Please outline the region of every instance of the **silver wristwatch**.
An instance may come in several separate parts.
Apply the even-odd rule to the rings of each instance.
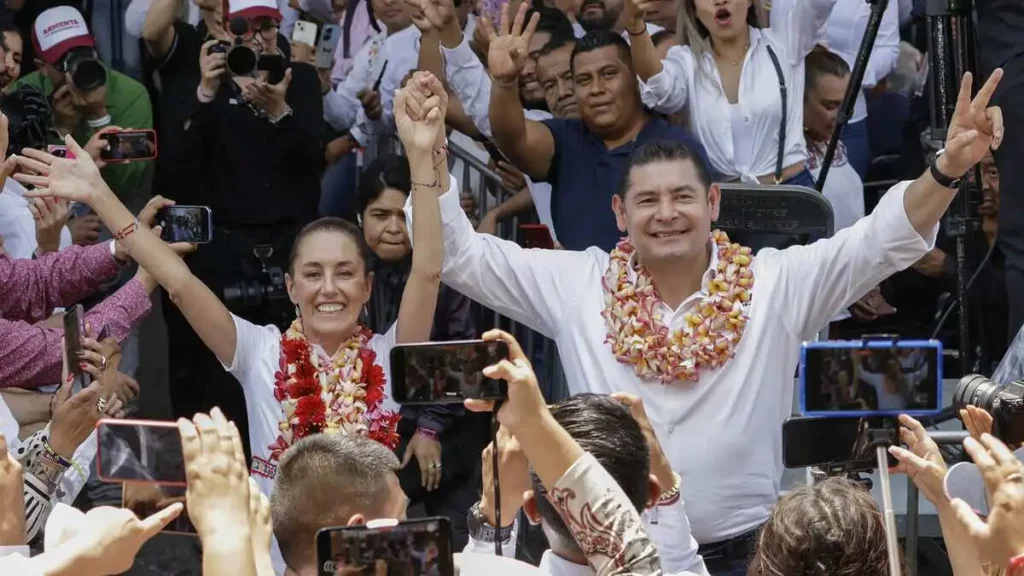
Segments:
[[[497,529],[489,524],[481,510],[480,502],[476,502],[470,509],[467,515],[468,532],[472,539],[479,542],[489,543],[493,543],[499,538],[503,544],[507,543],[511,540],[515,527],[514,523],[508,527]]]

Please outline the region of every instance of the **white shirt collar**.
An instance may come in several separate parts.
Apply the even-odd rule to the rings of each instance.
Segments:
[[[582,565],[571,562],[557,555],[550,550],[548,550],[543,553],[541,561],[539,565],[539,572],[543,574],[549,574],[553,576],[594,576],[596,572],[588,565]]]
[[[686,307],[688,303],[697,298],[707,296],[709,282],[713,279],[718,266],[717,248],[709,241],[708,246],[710,250],[710,256],[709,265],[702,277],[700,290],[688,296],[681,304],[679,309]],[[636,271],[638,255],[635,250],[630,256],[628,263],[628,278],[635,283],[637,276]]]

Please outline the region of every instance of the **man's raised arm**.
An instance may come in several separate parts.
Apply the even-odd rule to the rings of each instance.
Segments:
[[[519,77],[528,57],[528,44],[539,20],[539,13],[534,14],[524,28],[525,15],[529,5],[525,2],[520,4],[519,9],[510,25],[507,3],[502,8],[501,33],[497,34],[484,20],[479,21],[478,26],[488,26],[486,32],[490,38],[488,61],[492,84],[490,94],[490,124],[494,139],[500,150],[521,170],[535,180],[546,180],[555,154],[555,140],[549,129],[541,123],[525,119],[524,112],[519,95]]]

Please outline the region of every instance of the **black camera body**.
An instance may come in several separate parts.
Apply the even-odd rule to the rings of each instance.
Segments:
[[[261,272],[254,277],[242,279],[231,285],[224,287],[222,297],[225,304],[229,309],[238,310],[255,310],[282,300],[287,301],[288,297],[284,271],[279,267],[270,265],[269,260],[273,252],[273,247],[265,245],[258,245],[252,251],[261,264]]]
[[[74,87],[81,93],[90,93],[105,86],[107,82],[107,71],[97,56],[94,49],[86,47],[78,47],[70,50],[62,57],[59,63],[59,70],[67,74]]]
[[[961,378],[953,398],[953,408],[958,412],[969,404],[985,410],[993,417],[993,427],[992,434],[1014,448],[1024,442],[1024,380],[1013,381],[1003,386],[983,376],[975,374]]]

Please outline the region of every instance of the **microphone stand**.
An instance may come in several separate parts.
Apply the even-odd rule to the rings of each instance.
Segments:
[[[842,105],[838,111],[835,128],[829,140],[819,176],[815,186],[818,191],[822,191],[835,154],[842,131],[852,116],[856,101],[862,87],[862,83],[867,64],[874,45],[884,12],[887,8],[889,0],[866,0],[871,6],[871,11],[866,29],[853,65],[850,82],[847,88]]]

